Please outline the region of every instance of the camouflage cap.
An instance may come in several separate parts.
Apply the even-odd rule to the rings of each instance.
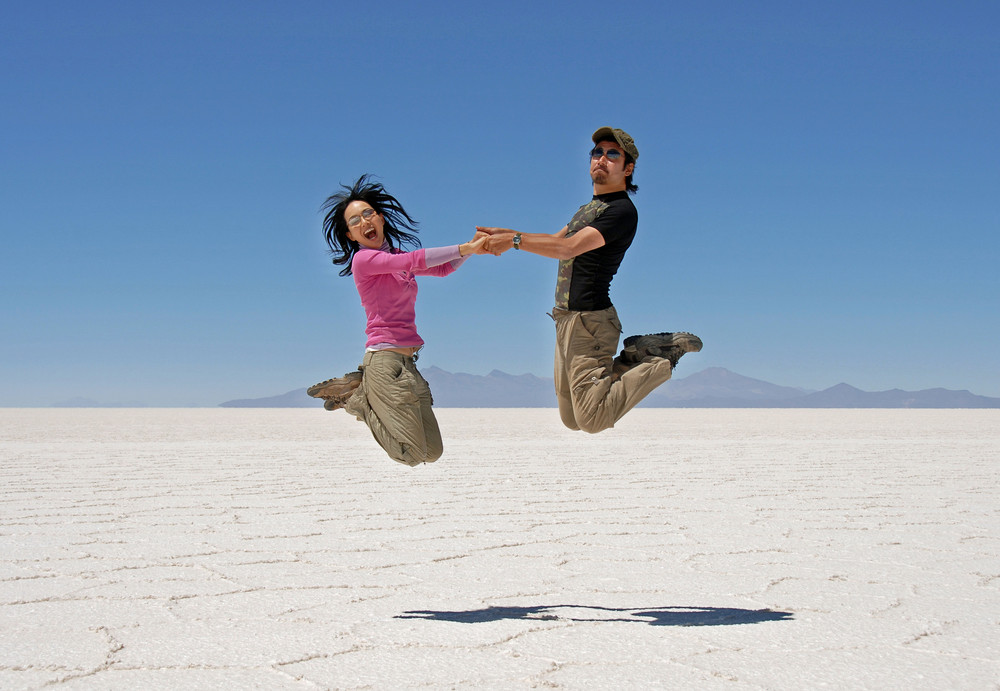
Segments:
[[[635,161],[638,159],[639,153],[634,141],[630,135],[621,129],[608,127],[600,128],[594,132],[592,139],[595,144],[601,141],[616,141],[628,155]]]

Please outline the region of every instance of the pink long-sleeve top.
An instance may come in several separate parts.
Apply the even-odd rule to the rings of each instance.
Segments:
[[[466,260],[460,254],[458,245],[444,247],[421,249],[412,252],[390,251],[385,244],[381,250],[360,249],[352,258],[352,273],[367,317],[366,334],[366,348],[377,346],[413,347],[425,344],[415,329],[415,303],[418,291],[416,277],[422,275],[443,277],[455,271]]]

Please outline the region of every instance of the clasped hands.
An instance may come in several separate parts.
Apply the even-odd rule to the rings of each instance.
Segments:
[[[475,236],[469,244],[473,254],[491,254],[498,256],[513,247],[513,239],[516,231],[508,228],[486,227],[477,226]]]

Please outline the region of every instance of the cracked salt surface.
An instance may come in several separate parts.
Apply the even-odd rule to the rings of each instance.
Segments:
[[[399,688],[1000,689],[1000,507],[1000,415],[999,411],[811,410],[634,410],[613,430],[592,437],[562,429],[555,410],[438,410],[447,450],[440,462],[410,470],[385,458],[363,426],[345,415],[321,410],[151,409],[95,410],[0,409],[0,689]]]

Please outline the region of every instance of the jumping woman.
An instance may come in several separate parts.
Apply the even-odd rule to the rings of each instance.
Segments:
[[[415,326],[415,303],[417,295],[417,276],[447,276],[461,266],[470,254],[481,253],[487,236],[478,232],[470,242],[450,246],[421,249],[415,222],[396,199],[366,174],[325,201],[323,230],[335,265],[344,265],[340,276],[353,275],[367,318],[365,355],[357,371],[309,387],[308,395],[324,399],[327,411],[342,408],[366,423],[378,444],[396,461],[411,466],[436,461],[444,451],[441,436],[432,408],[431,389],[414,364],[424,343]]]

